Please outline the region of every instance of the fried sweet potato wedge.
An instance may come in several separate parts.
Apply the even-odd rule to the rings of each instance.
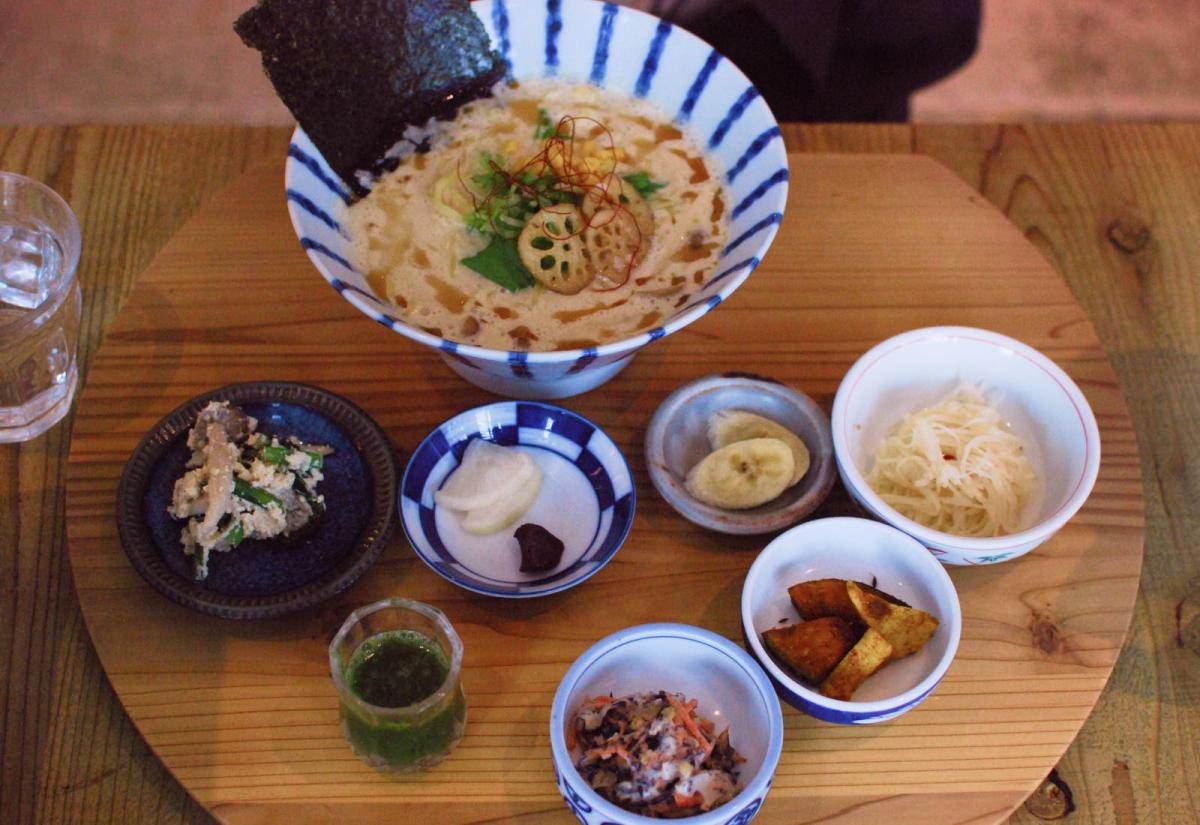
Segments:
[[[859,614],[849,597],[847,590],[848,580],[830,578],[801,582],[787,589],[792,602],[803,619],[808,620],[831,616],[837,616],[852,624],[860,623]],[[893,604],[908,607],[905,603],[865,583],[854,582],[864,591],[875,595]]]
[[[762,634],[763,643],[785,666],[805,681],[815,684],[820,684],[853,647],[861,633],[843,618],[830,616],[770,629]]]
[[[851,700],[858,687],[888,661],[892,653],[892,646],[885,637],[872,628],[868,628],[861,638],[821,684],[819,689],[822,694],[830,698],[847,701]]]
[[[896,659],[915,653],[930,639],[939,626],[939,620],[925,611],[893,603],[874,592],[870,592],[855,582],[847,582],[847,593],[858,615],[867,626],[884,637],[892,647],[891,659]]]

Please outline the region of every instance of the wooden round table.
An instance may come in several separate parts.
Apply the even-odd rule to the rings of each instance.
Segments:
[[[454,376],[433,353],[369,321],[322,282],[300,249],[286,216],[279,165],[253,170],[196,213],[146,270],[94,359],[76,416],[66,487],[69,554],[85,619],[114,691],[153,750],[189,792],[221,820],[240,823],[385,822],[571,821],[553,785],[547,727],[551,697],[565,669],[589,643],[622,627],[653,621],[686,621],[738,639],[741,577],[769,537],[736,538],[705,532],[682,519],[653,492],[642,459],[642,437],[651,412],[674,387],[697,376],[727,370],[758,371],[799,387],[828,407],[841,377],[860,354],[883,338],[920,325],[959,324],[987,327],[1023,340],[1058,362],[1081,386],[1100,422],[1104,453],[1097,487],[1085,507],[1054,539],[1021,559],[1000,565],[951,569],[963,606],[964,628],[957,660],[931,699],[898,720],[866,728],[827,725],[785,707],[785,750],[759,822],[999,822],[1037,786],[1075,736],[1108,679],[1130,620],[1142,561],[1142,506],[1134,432],[1112,370],[1082,308],[1035,248],[986,201],[936,162],[917,156],[791,155],[791,197],[779,237],[757,272],[716,312],[647,348],[612,383],[564,403],[600,423],[623,449],[635,473],[639,503],[634,529],[613,562],[581,587],[541,599],[515,602],[486,598],[458,589],[423,567],[400,534],[358,584],[335,600],[288,619],[243,624],[201,616],[163,599],[137,576],[119,547],[113,500],[123,464],[142,434],[165,412],[204,390],[231,382],[266,379],[305,381],[329,388],[364,407],[402,448],[410,448],[444,417],[491,397]],[[467,646],[463,679],[470,705],[467,735],[451,759],[429,773],[392,780],[375,774],[352,755],[339,731],[325,645],[353,607],[393,594],[433,603],[448,613]],[[837,490],[817,516],[854,512],[845,494]]]

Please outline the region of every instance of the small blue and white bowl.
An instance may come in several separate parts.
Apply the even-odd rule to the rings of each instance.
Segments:
[[[581,655],[563,677],[551,706],[550,739],[557,786],[568,806],[583,825],[646,825],[662,821],[634,814],[604,799],[583,780],[574,765],[578,755],[567,748],[567,731],[577,709],[588,698],[606,694],[617,696],[659,690],[680,692],[698,701],[697,713],[713,721],[718,731],[728,728],[731,744],[746,760],[739,769],[740,792],[731,801],[708,812],[687,818],[693,825],[745,825],[759,812],[771,785],[783,744],[783,720],[779,703],[768,677],[745,651],[721,635],[696,627],[671,622],[630,627],[600,640]]]
[[[464,345],[435,336],[399,318],[384,296],[375,295],[364,274],[351,266],[351,241],[338,218],[351,196],[301,129],[293,133],[285,174],[289,214],[301,244],[320,273],[342,296],[370,318],[411,339],[439,351],[450,368],[471,383],[498,394],[520,398],[562,398],[587,391],[614,377],[640,348],[695,321],[727,299],[760,262],[776,235],[787,200],[788,161],[778,124],[760,94],[741,71],[704,42],[683,29],[642,12],[592,0],[480,0],[471,4],[515,80],[553,76],[624,92],[652,102],[678,125],[692,132],[723,169],[732,204],[730,240],[717,265],[691,301],[654,329],[596,347],[550,352],[503,351]]]
[[[411,456],[400,487],[399,508],[402,525],[416,554],[438,575],[469,591],[505,598],[523,598],[547,595],[573,587],[593,575],[615,555],[632,525],[635,509],[635,491],[629,467],[618,447],[600,428],[580,415],[554,405],[535,402],[502,401],[467,410],[447,420],[426,437]],[[481,438],[530,453],[544,474],[538,498],[514,526],[483,537],[465,532],[455,511],[436,506],[433,496],[459,464],[469,441]],[[538,523],[564,542],[562,561],[552,572],[520,573],[520,552],[513,532],[518,523]]]
[[[742,591],[741,610],[743,629],[748,647],[769,674],[784,701],[817,719],[840,724],[870,724],[895,718],[922,702],[940,682],[954,658],[960,640],[962,619],[957,592],[946,570],[921,544],[898,529],[862,518],[827,518],[804,523],[778,536],[763,550],[747,574]],[[786,589],[800,582],[826,578],[851,579],[871,584],[916,608],[929,612],[939,620],[938,630],[919,652],[887,664],[863,683],[850,701],[830,699],[789,673],[768,653],[760,638],[764,631],[800,621]]]

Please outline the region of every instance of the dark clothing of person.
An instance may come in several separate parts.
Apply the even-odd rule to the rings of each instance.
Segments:
[[[702,12],[688,15],[687,0],[656,0],[651,11],[674,19],[710,43],[748,75],[780,121],[906,121],[911,94],[962,67],[976,49],[981,16],[981,0],[727,0],[706,6]]]

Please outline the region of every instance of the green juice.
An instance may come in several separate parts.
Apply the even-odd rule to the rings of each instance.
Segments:
[[[374,712],[344,700],[341,704],[343,727],[353,749],[376,768],[400,770],[430,767],[446,757],[461,737],[465,725],[466,701],[460,685],[455,684],[444,698],[418,713],[390,713],[386,710]],[[448,657],[437,642],[411,629],[380,633],[362,642],[351,656],[344,673],[345,684],[355,696],[380,709],[403,709],[422,702],[443,686],[450,669]]]

